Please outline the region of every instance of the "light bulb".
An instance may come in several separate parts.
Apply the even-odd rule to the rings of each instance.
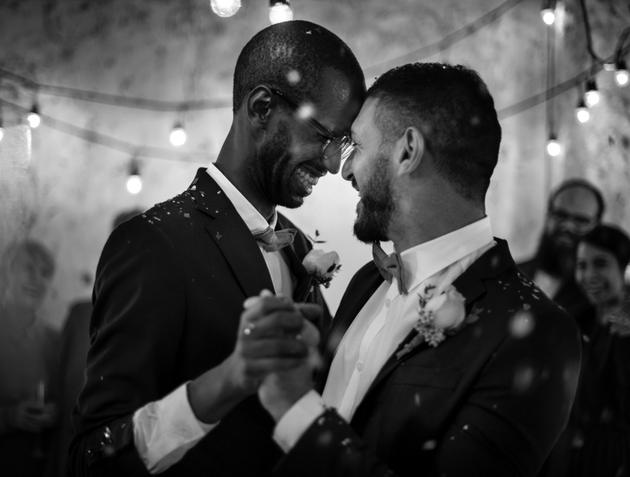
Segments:
[[[181,123],[176,123],[170,133],[169,136],[170,143],[174,146],[178,147],[184,145],[187,139],[187,134]]]
[[[624,87],[628,84],[630,79],[626,64],[624,60],[617,61],[615,68],[615,80],[618,86]]]
[[[229,17],[234,15],[241,7],[241,0],[211,0],[210,4],[213,12],[217,15],[221,17]]]
[[[128,177],[126,184],[127,191],[131,194],[136,195],[141,192],[143,185],[142,180],[139,174],[133,174]]]
[[[4,129],[1,124],[0,127],[0,142],[1,142],[4,136]]]
[[[37,128],[41,123],[41,118],[39,114],[39,109],[37,105],[35,103],[31,109],[28,115],[27,116],[27,123],[28,121],[30,127],[33,129]]]
[[[541,16],[543,21],[546,25],[550,26],[554,24],[556,19],[556,15],[554,9],[550,8],[546,8],[542,10],[541,11]]]
[[[586,91],[585,96],[584,95],[585,102],[588,107],[592,107],[598,104],[600,100],[600,93],[596,90],[592,90],[590,91]]]
[[[583,124],[589,121],[591,116],[590,112],[583,103],[577,107],[576,112],[576,117],[579,122]]]
[[[562,151],[562,148],[556,137],[552,135],[549,139],[546,146],[546,150],[548,154],[552,157],[556,157],[560,155]]]
[[[600,100],[600,95],[598,90],[597,85],[595,80],[591,78],[591,79],[587,80],[585,90],[584,98],[586,106],[592,107],[598,104]]]
[[[273,0],[269,11],[269,18],[271,23],[274,24],[286,21],[290,21],[293,20],[293,12],[288,2],[277,1],[273,2]]]

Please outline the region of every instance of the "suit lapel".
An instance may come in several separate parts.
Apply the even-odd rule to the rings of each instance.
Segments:
[[[496,239],[497,245],[489,250],[469,267],[466,271],[455,280],[453,286],[466,298],[466,313],[470,313],[475,302],[484,295],[485,291],[483,280],[493,277],[501,273],[509,267],[514,265],[505,241]],[[363,414],[367,411],[366,403],[378,387],[401,363],[430,347],[427,343],[423,342],[400,358],[396,354],[418,334],[414,328],[405,338],[386,362],[376,376],[358,407],[353,417],[360,422]]]
[[[199,211],[207,217],[205,228],[210,238],[222,253],[234,276],[245,296],[253,296],[259,294],[261,290],[266,289],[273,290],[273,285],[267,268],[259,248],[246,225],[238,214],[235,208],[216,183],[207,173],[204,169],[199,169],[195,179],[186,193],[193,195]]]

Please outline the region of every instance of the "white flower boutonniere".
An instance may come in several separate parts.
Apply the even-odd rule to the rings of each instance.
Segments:
[[[304,258],[302,263],[306,270],[316,283],[323,285],[328,288],[335,273],[341,268],[339,255],[334,251],[328,252],[318,249],[312,249]]]
[[[413,328],[419,333],[412,339],[396,353],[398,360],[424,342],[433,347],[437,347],[445,338],[447,334],[452,334],[459,330],[464,323],[466,318],[465,303],[465,298],[452,284],[442,293],[435,295],[435,287],[428,284],[418,296],[418,318]]]

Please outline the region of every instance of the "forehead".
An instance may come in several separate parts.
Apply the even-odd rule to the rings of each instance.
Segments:
[[[380,143],[381,133],[376,124],[376,115],[378,112],[378,99],[370,97],[363,104],[359,112],[352,125],[351,131],[354,139],[364,142],[370,139],[375,139]]]
[[[605,258],[611,260],[616,260],[612,253],[602,248],[587,242],[580,242],[577,253],[579,259],[586,260],[598,258]]]
[[[340,135],[348,131],[361,106],[361,100],[362,92],[358,90],[356,85],[353,85],[344,73],[332,68],[328,68],[322,73],[319,87],[316,93],[317,100],[313,117],[334,133]]]
[[[562,209],[569,212],[586,214],[590,216],[595,216],[598,211],[598,202],[593,192],[582,187],[571,187],[560,192],[554,200],[551,206],[555,209]]]

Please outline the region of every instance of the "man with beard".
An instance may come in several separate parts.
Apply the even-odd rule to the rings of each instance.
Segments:
[[[281,451],[271,439],[272,422],[255,395],[259,383],[268,373],[300,365],[307,356],[307,347],[301,335],[308,307],[284,309],[246,326],[239,319],[246,298],[267,290],[302,301],[310,282],[301,260],[311,247],[304,235],[276,211],[276,206],[299,207],[322,175],[339,171],[341,158],[349,143],[346,134],[365,96],[364,76],[351,50],[332,32],[306,21],[278,23],[261,31],[248,42],[238,58],[234,78],[234,120],[215,164],[200,170],[188,190],[114,229],[105,246],[96,275],[86,382],[75,412],[76,435],[71,448],[71,464],[75,475],[133,476],[159,472],[166,476],[263,476],[269,474]],[[323,304],[318,290],[311,300]],[[325,326],[325,316],[318,316],[320,326]]]
[[[576,248],[579,240],[600,223],[604,212],[605,204],[601,193],[593,184],[581,179],[574,179],[563,182],[551,195],[548,204],[548,211],[543,233],[537,252],[532,259],[519,264],[520,270],[531,279],[551,298],[566,310],[577,322],[583,332],[588,333],[592,324],[594,312],[574,280]]]
[[[477,73],[460,66],[415,63],[393,69],[379,78],[367,93],[367,99],[352,126],[353,152],[343,165],[343,175],[360,193],[354,232],[364,243],[392,240],[396,253],[387,257],[375,243],[375,259],[357,272],[345,293],[326,342],[325,369],[327,374],[321,395],[314,390],[309,365],[268,375],[259,389],[260,400],[277,423],[273,436],[287,454],[275,470],[278,476],[405,476],[506,477],[535,475],[567,421],[576,386],[581,349],[576,326],[566,314],[518,272],[505,241],[493,238],[483,203],[498,154],[501,132],[492,98]],[[274,297],[262,297],[252,302],[244,318],[255,322],[285,303]]]

